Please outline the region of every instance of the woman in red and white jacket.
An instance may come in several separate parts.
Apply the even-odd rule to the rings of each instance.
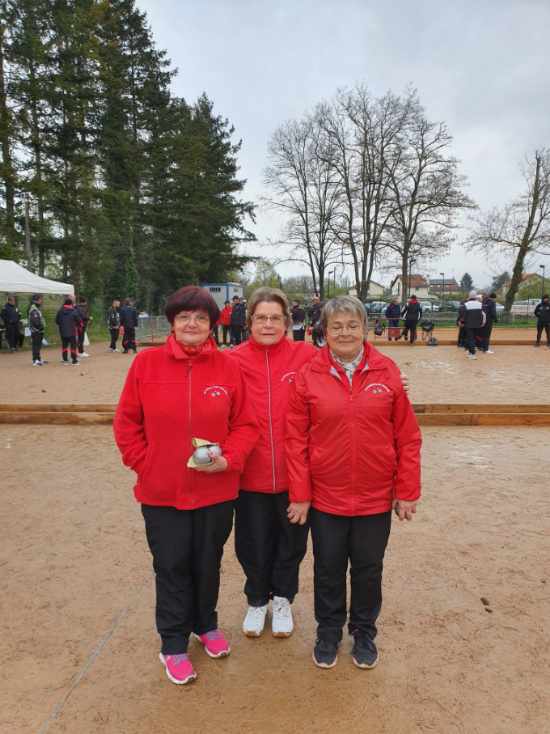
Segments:
[[[374,639],[382,600],[381,584],[384,554],[390,531],[392,506],[401,519],[412,519],[420,493],[420,460],[421,434],[413,411],[403,387],[398,367],[388,358],[366,342],[366,313],[360,301],[350,295],[331,299],[323,309],[321,320],[328,344],[298,373],[288,406],[286,448],[292,518],[302,522],[309,512],[313,539],[315,614],[318,626],[313,658],[318,667],[331,668],[337,663],[337,652],[346,618],[346,582],[348,562],[351,566],[351,600],[348,629],[354,639],[352,657],[359,668],[373,668],[379,659]]]
[[[187,653],[189,635],[195,633],[210,657],[224,657],[230,653],[229,644],[218,626],[216,609],[220,579],[220,566],[224,545],[232,529],[234,501],[237,497],[239,478],[248,455],[257,439],[257,425],[245,396],[241,372],[237,363],[218,350],[209,332],[219,317],[219,309],[208,292],[195,286],[186,286],[175,293],[167,300],[166,315],[172,326],[172,332],[164,346],[142,351],[132,363],[118,405],[114,422],[115,437],[125,465],[136,471],[135,497],[141,504],[156,580],[156,623],[162,643],[160,658],[171,681],[182,685],[197,677]],[[211,464],[190,468],[187,463],[194,451],[193,437],[220,444],[222,456],[210,454]]]
[[[291,605],[298,590],[299,567],[307,548],[308,524],[291,524],[289,517],[288,481],[284,447],[285,417],[290,389],[297,371],[315,356],[317,349],[309,343],[290,341],[287,336],[290,320],[290,308],[285,294],[278,289],[264,287],[255,291],[247,302],[250,339],[228,353],[240,365],[246,385],[247,398],[254,409],[259,425],[258,440],[245,465],[241,480],[235,515],[235,543],[237,556],[246,576],[245,591],[248,607],[243,624],[243,632],[249,637],[259,637],[263,631],[269,603],[272,599],[272,632],[275,637],[289,637],[293,630]]]

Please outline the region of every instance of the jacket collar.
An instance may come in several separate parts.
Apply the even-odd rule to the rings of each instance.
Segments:
[[[249,345],[255,352],[268,353],[269,355],[273,355],[281,353],[285,348],[286,350],[289,340],[285,335],[279,342],[271,345],[263,345],[258,343],[251,335],[248,340]]]
[[[189,355],[184,351],[175,338],[174,334],[170,334],[165,344],[165,349],[169,356],[177,360],[190,362],[193,361],[202,361],[211,358],[213,354],[217,352],[217,346],[213,338],[209,337],[205,343],[202,351],[196,355]]]
[[[313,359],[311,363],[311,369],[316,372],[330,373],[337,376],[345,374],[341,366],[332,360],[328,346],[325,346],[319,350],[318,354]],[[366,341],[364,343],[364,353],[362,361],[358,369],[361,371],[368,371],[384,369],[384,357],[380,352]]]

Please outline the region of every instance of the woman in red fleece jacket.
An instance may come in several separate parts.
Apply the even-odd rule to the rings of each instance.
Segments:
[[[403,387],[398,367],[391,360],[366,342],[366,313],[360,301],[352,296],[332,298],[323,309],[322,323],[328,344],[298,374],[290,398],[287,416],[286,452],[291,504],[294,519],[301,521],[310,513],[314,555],[314,586],[315,614],[318,626],[313,658],[318,667],[331,668],[337,663],[337,652],[346,618],[346,581],[348,562],[351,566],[351,599],[348,630],[354,639],[352,657],[359,668],[373,668],[379,655],[374,641],[382,597],[381,591],[383,558],[390,531],[392,506],[401,519],[412,519],[420,493],[420,460],[421,434],[413,411]]]
[[[187,653],[189,635],[194,632],[210,657],[224,657],[230,653],[229,644],[218,627],[216,610],[220,578],[220,566],[224,545],[231,531],[234,502],[237,496],[239,478],[247,456],[257,439],[257,426],[245,397],[240,367],[218,351],[210,333],[219,316],[219,309],[207,290],[188,285],[175,293],[167,300],[166,314],[173,331],[164,346],[143,351],[135,359],[129,371],[115,415],[114,432],[124,463],[137,473],[135,496],[141,506],[156,579],[156,624],[162,643],[160,658],[171,681],[182,685],[197,677]],[[222,456],[211,455],[211,464],[190,469],[187,464],[194,450],[192,438],[200,438],[221,445]]]

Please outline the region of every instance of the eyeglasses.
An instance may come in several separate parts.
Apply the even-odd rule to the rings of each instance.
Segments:
[[[174,320],[179,324],[187,325],[193,322],[202,325],[210,324],[210,320],[208,315],[201,313],[185,312],[181,312],[176,315]]]
[[[263,325],[268,324],[266,323],[271,322],[275,325],[281,325],[284,321],[284,317],[280,315],[265,315],[261,314],[259,315],[255,315],[252,317],[254,322]]]
[[[337,324],[328,326],[327,330],[329,333],[337,335],[343,333],[344,331],[348,331],[351,333],[355,333],[363,329],[363,325],[359,322],[351,322],[347,324]]]

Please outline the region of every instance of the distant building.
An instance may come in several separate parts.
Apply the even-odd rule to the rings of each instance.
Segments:
[[[460,286],[454,278],[435,278],[429,280],[429,290],[431,295],[440,295],[460,292],[461,290]]]
[[[205,283],[201,284],[201,287],[209,291],[211,295],[220,309],[224,307],[225,301],[232,301],[232,298],[236,295],[242,298],[243,296],[243,288],[241,284],[233,282],[228,282],[226,283]]]
[[[521,291],[523,291],[532,288],[533,286],[542,287],[542,276],[537,273],[523,273],[518,290],[518,297],[521,297]],[[507,280],[497,292],[497,297],[501,299],[505,298],[507,292],[510,286],[510,280]],[[544,280],[550,284],[550,277]]]
[[[372,280],[371,279],[367,293],[367,299],[375,299],[382,298],[386,292],[386,288],[382,285]],[[357,291],[355,287],[348,290],[348,295],[357,296]]]
[[[426,299],[429,295],[429,285],[428,281],[424,276],[411,274],[407,281],[405,291],[405,296],[415,295],[420,299]],[[393,296],[402,299],[403,288],[402,287],[402,276],[398,275],[392,282],[390,286],[391,294]]]

